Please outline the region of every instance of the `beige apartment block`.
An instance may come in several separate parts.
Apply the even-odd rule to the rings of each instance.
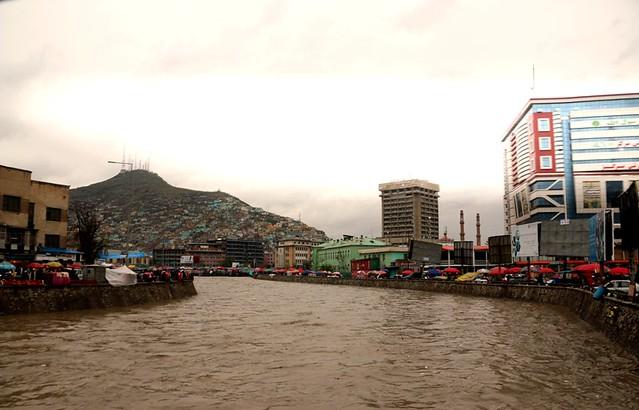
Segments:
[[[57,248],[66,248],[69,200],[69,186],[33,180],[31,178],[31,171],[14,168],[0,165],[0,256],[6,258],[15,258],[34,253],[38,247]]]
[[[425,180],[413,179],[379,184],[382,209],[382,238],[389,243],[396,244],[408,243],[409,239],[428,240],[437,240],[439,235],[439,221],[438,200],[439,185]]]
[[[300,238],[288,238],[278,242],[275,254],[275,267],[278,268],[303,267],[309,267],[311,264],[313,247],[319,245],[319,242]]]

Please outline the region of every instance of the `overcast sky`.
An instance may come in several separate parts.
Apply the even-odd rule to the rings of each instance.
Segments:
[[[467,239],[475,239],[474,214],[481,213],[483,239],[502,232],[503,159],[500,138],[531,96],[544,97],[639,91],[639,2],[635,0],[573,1],[432,0],[208,1],[61,1],[12,0],[0,2],[0,164],[33,170],[33,178],[79,187],[109,178],[120,170],[106,161],[121,160],[125,149],[127,160],[150,161],[151,169],[175,186],[210,191],[221,189],[253,205],[283,215],[297,218],[336,237],[342,234],[381,235],[379,183],[414,177],[440,184],[440,231],[459,239],[458,210],[465,211]],[[536,72],[535,89],[531,91],[533,63]]]

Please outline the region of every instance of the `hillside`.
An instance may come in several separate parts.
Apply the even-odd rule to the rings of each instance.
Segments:
[[[158,247],[182,247],[186,243],[219,238],[262,239],[269,245],[286,236],[299,235],[307,238],[325,240],[326,236],[323,232],[293,219],[281,216],[253,207],[237,198],[224,192],[208,192],[191,190],[172,186],[155,173],[142,170],[135,170],[121,173],[105,181],[70,190],[70,207],[81,201],[95,206],[104,219],[104,232],[109,248],[124,249],[128,238],[129,248],[148,250]]]

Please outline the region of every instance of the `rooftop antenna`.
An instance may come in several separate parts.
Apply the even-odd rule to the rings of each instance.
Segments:
[[[532,96],[534,96],[535,88],[535,66],[533,63],[532,68],[532,81],[531,90]]]

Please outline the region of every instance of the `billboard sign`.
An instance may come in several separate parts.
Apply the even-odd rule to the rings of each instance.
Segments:
[[[409,246],[409,251],[408,258],[409,260],[424,264],[441,264],[441,259],[442,247],[439,243],[435,243],[421,240],[411,240]]]
[[[488,238],[489,253],[488,255],[489,259],[489,263],[499,265],[512,263],[512,244],[510,235],[501,235],[499,236],[493,236]]]
[[[537,257],[540,255],[539,250],[539,223],[532,223],[513,226],[512,247],[512,252],[513,258],[524,257]]]
[[[191,255],[184,255],[180,256],[180,264],[193,264],[193,256]]]
[[[608,210],[598,213],[589,219],[589,247],[590,251],[589,258],[592,261],[612,260],[613,252],[613,241],[612,216],[612,212]]]
[[[590,257],[589,234],[589,227],[590,221],[587,219],[571,219],[568,224],[560,224],[558,220],[543,221],[540,223],[539,240],[539,254],[545,256],[570,257]]]
[[[453,241],[454,249],[454,263],[461,265],[472,265],[474,261],[473,260],[473,241]]]

